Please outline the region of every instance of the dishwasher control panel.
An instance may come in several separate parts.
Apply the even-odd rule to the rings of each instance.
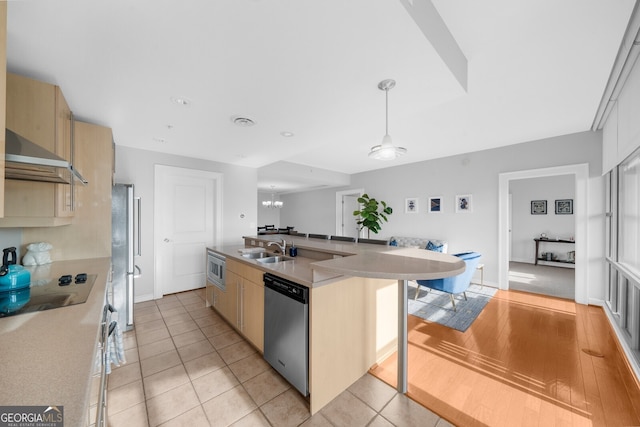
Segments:
[[[308,288],[286,279],[268,273],[264,273],[264,282],[265,286],[291,298],[303,303],[308,304]]]

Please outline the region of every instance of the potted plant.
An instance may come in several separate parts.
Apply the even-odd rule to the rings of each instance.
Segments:
[[[391,215],[393,211],[391,207],[387,206],[386,202],[382,201],[378,202],[375,198],[370,198],[366,193],[357,199],[361,205],[361,209],[353,212],[353,215],[359,217],[357,223],[360,227],[360,230],[367,228],[368,232],[367,236],[370,237],[370,231],[377,234],[381,229],[381,225],[382,221],[387,222],[388,220],[387,215]]]

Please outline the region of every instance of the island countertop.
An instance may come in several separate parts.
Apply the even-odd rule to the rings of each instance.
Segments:
[[[361,254],[313,263],[311,267],[318,270],[352,276],[363,277],[402,280],[435,279],[461,274],[465,269],[465,262],[452,255],[415,248],[397,248],[393,250],[381,251],[372,251],[365,254]]]
[[[304,254],[304,250],[327,254],[326,259],[317,259],[300,256],[291,261],[269,264],[263,264],[255,260],[244,258],[239,252],[246,245],[233,245],[211,248],[216,252],[303,285],[309,287],[321,286],[332,279],[342,276],[368,277],[399,280],[429,279],[455,275],[464,272],[465,264],[460,259],[451,255],[415,248],[407,248],[372,244],[325,240],[285,235],[263,235],[259,236],[244,236],[245,242],[249,242],[256,246],[262,244],[265,249],[271,251],[265,244],[272,242],[280,242],[285,239],[289,248],[292,243]]]
[[[110,257],[69,261],[59,261],[42,267],[49,268],[51,277],[58,277],[71,271],[83,271],[97,276],[86,302],[70,306],[0,318],[0,353],[2,386],[0,390],[0,406],[64,406],[65,426],[78,426],[87,424],[90,393],[90,388],[97,348],[99,327],[102,317],[108,274],[110,266]]]

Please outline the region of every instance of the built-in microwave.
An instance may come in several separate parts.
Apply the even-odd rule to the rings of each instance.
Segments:
[[[225,283],[225,269],[226,259],[224,256],[214,252],[208,249],[207,254],[207,280],[212,284],[220,289],[220,290],[224,291],[226,290]]]

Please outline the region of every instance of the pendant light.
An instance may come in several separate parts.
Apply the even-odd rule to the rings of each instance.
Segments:
[[[406,148],[394,146],[388,131],[388,91],[395,87],[396,82],[391,79],[381,81],[378,85],[378,89],[385,91],[386,104],[385,111],[385,122],[386,120],[385,134],[381,144],[372,147],[368,157],[378,160],[392,160],[399,156],[403,155],[407,152]]]
[[[275,200],[275,196],[273,192],[275,187],[272,184],[271,189],[272,189],[271,200],[266,200],[262,201],[262,206],[268,208],[282,208],[283,206],[283,202],[278,200]]]

